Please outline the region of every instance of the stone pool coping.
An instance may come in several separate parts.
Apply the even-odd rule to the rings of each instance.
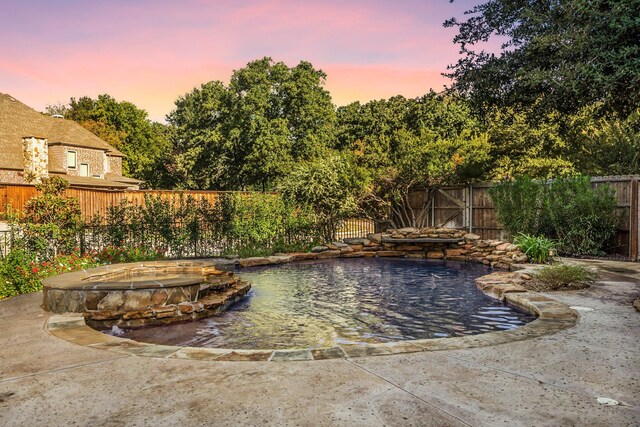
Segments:
[[[563,303],[535,292],[527,291],[517,287],[507,281],[489,280],[481,289],[488,295],[537,315],[535,320],[517,329],[506,331],[497,331],[461,337],[412,340],[384,343],[353,345],[338,345],[330,347],[298,349],[270,350],[219,349],[151,344],[104,334],[88,326],[81,314],[73,314],[51,315],[45,326],[45,330],[52,335],[78,345],[129,355],[162,358],[221,361],[303,361],[385,355],[419,352],[461,349],[490,346],[529,339],[555,333],[573,326],[577,323],[578,314]]]
[[[203,274],[184,274],[191,273],[198,268],[203,269],[214,266],[211,261],[191,260],[164,260],[162,261],[146,261],[118,264],[110,264],[61,274],[47,278],[43,280],[43,287],[48,289],[63,290],[130,290],[140,288],[156,289],[186,286],[201,283]],[[131,271],[135,274],[135,270],[151,270],[159,270],[157,276],[164,276],[157,279],[152,278],[157,274],[144,273],[151,278],[144,280],[136,280],[118,277],[118,275]]]

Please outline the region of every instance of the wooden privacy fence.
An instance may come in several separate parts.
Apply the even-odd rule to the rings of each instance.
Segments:
[[[124,200],[139,205],[145,205],[145,195],[160,197],[162,200],[178,201],[180,197],[186,197],[190,196],[197,200],[204,199],[213,205],[224,191],[186,191],[164,190],[126,190],[115,191],[94,189],[70,188],[66,190],[66,196],[78,198],[80,204],[83,220],[89,220],[95,216],[106,217],[109,207],[118,205]],[[23,210],[26,202],[40,192],[32,185],[22,185],[6,184],[0,186],[0,213],[5,212],[8,206],[16,210]],[[243,194],[250,194],[250,192],[232,192]]]
[[[499,239],[504,238],[505,232],[497,221],[495,208],[489,195],[488,191],[492,184],[487,183],[465,186],[444,187],[426,192],[415,192],[410,195],[409,203],[416,216],[423,214],[426,226],[465,228],[485,239]],[[616,190],[617,208],[623,215],[616,235],[608,253],[626,256],[631,260],[639,261],[639,254],[640,238],[639,234],[640,222],[639,214],[640,208],[640,192],[639,187],[640,175],[625,176],[595,177],[591,179],[593,186],[608,184]]]

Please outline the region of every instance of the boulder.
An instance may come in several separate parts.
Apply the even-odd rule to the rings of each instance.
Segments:
[[[467,251],[463,249],[459,248],[448,248],[446,249],[445,250],[445,254],[447,258],[449,258],[453,256],[459,256],[464,255]]]
[[[315,253],[293,253],[288,256],[290,256],[292,260],[297,261],[302,260],[306,260],[317,259],[317,254]]]
[[[291,256],[287,255],[281,255],[283,256],[276,255],[268,257],[269,262],[272,264],[278,264],[287,263],[291,261],[292,260]]]
[[[240,266],[245,267],[259,266],[263,265],[267,265],[271,264],[270,260],[268,258],[262,257],[252,257],[248,258],[240,259],[239,262]]]
[[[109,292],[98,304],[98,310],[102,311],[109,310],[116,310],[120,309],[123,305],[125,300],[123,292]]]
[[[382,233],[370,233],[368,234],[367,235],[367,239],[374,243],[378,244],[381,243],[381,242],[383,235]]]
[[[343,242],[335,241],[330,243],[338,249],[344,248],[349,246],[347,245],[349,244]]]
[[[396,230],[397,232],[398,233],[406,235],[407,234],[419,234],[420,232],[420,230],[414,227],[406,227],[404,228],[403,228]]]
[[[496,250],[501,251],[509,251],[512,244],[507,242],[505,243],[503,243],[496,246]]]
[[[340,250],[326,250],[328,251],[321,252],[317,254],[317,258],[320,259],[335,258],[340,257],[341,253]]]
[[[372,242],[368,239],[364,238],[346,238],[342,240],[344,241],[343,242],[350,245],[358,245],[367,246]]]
[[[442,251],[438,250],[431,250],[427,252],[426,257],[428,259],[442,259],[444,258],[444,254]]]
[[[402,257],[406,255],[407,254],[403,251],[389,250],[382,250],[377,252],[378,256],[383,257]]]

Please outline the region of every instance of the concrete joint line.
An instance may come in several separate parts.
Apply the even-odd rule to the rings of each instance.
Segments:
[[[0,379],[0,384],[32,377],[65,371],[83,367],[112,361],[128,357],[132,357],[128,355],[122,355],[124,356],[115,357],[107,359],[69,366],[28,374],[16,377],[12,377],[3,379]]]
[[[350,358],[345,358],[344,360],[363,371],[379,379],[380,379],[396,388],[418,400],[435,409],[457,420],[461,423],[467,426],[474,426],[457,416],[447,411],[404,388],[399,385],[380,375],[370,370],[355,362]]]

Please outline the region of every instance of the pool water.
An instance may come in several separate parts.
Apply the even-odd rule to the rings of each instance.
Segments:
[[[220,348],[251,349],[270,349],[324,347],[340,344],[376,343],[418,339],[451,337],[514,329],[534,320],[534,316],[506,305],[484,294],[475,287],[474,279],[491,271],[484,265],[418,259],[357,258],[321,260],[285,264],[274,266],[246,268],[239,271],[241,277],[253,284],[247,298],[220,315],[194,322],[124,331],[124,336],[135,340],[160,344]]]

